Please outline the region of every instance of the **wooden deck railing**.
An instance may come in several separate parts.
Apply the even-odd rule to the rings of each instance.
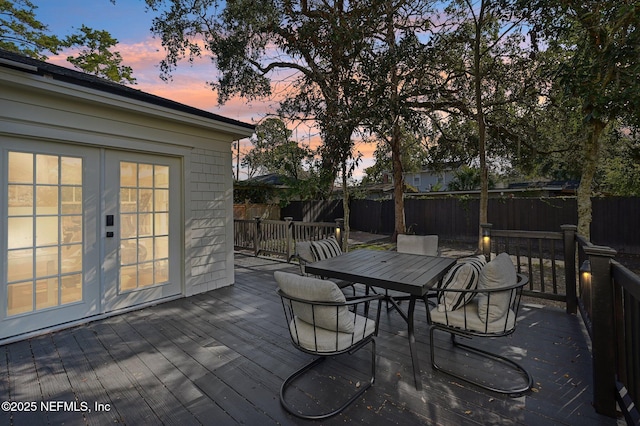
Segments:
[[[560,232],[504,230],[492,229],[491,224],[482,224],[483,238],[483,250],[485,257],[490,258],[490,253],[497,253],[506,252],[512,256],[518,273],[522,273],[528,276],[529,282],[527,286],[523,291],[523,295],[533,297],[564,302],[568,313],[576,313],[575,237],[576,226],[565,225]]]
[[[295,241],[308,241],[324,239],[336,234],[336,228],[340,227],[340,222],[330,223],[321,222],[315,223],[294,221],[288,217],[284,221],[274,220],[264,220],[259,217],[252,220],[234,220],[234,247],[238,249],[253,250],[255,255],[264,254],[279,256],[289,261],[295,253]]]
[[[582,237],[577,236],[579,266],[579,303],[580,311],[592,341],[594,381],[594,406],[599,413],[613,416],[617,414],[616,402],[629,425],[640,425],[640,414],[638,410],[640,402],[640,277],[615,260],[616,251],[608,247],[594,245]]]
[[[640,425],[640,415],[638,411],[640,404],[640,277],[613,259],[617,252],[609,247],[596,246],[576,232],[576,226],[565,225],[560,232],[542,232],[492,229],[491,224],[483,224],[482,229],[484,254],[488,259],[492,253],[508,252],[515,261],[518,272],[528,274],[529,286],[524,295],[565,302],[567,313],[576,313],[578,308],[592,341],[594,388],[594,406],[599,413],[616,417],[620,408],[628,424]]]

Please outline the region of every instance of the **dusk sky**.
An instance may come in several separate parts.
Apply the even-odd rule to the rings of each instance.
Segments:
[[[173,81],[166,82],[160,79],[159,61],[165,56],[159,40],[153,38],[150,29],[154,13],[145,11],[146,6],[143,0],[117,0],[115,5],[108,0],[31,0],[38,7],[35,11],[37,19],[49,26],[50,32],[62,37],[71,34],[80,28],[83,24],[96,30],[106,30],[119,41],[117,49],[122,55],[124,64],[132,67],[137,83],[134,88],[224,116],[250,123],[256,124],[270,112],[274,112],[277,105],[272,101],[250,102],[244,99],[232,99],[222,106],[217,105],[217,96],[205,82],[214,80],[216,71],[209,58],[205,58],[194,64],[182,63],[173,74]],[[375,145],[359,143],[356,149],[364,154],[365,158],[354,177],[361,177],[363,169],[373,164],[371,158]],[[309,137],[309,129],[301,126],[293,136],[307,144]],[[62,54],[57,57],[49,56],[49,62],[72,68],[71,64],[66,61],[66,55]],[[312,143],[318,140],[317,130],[311,129]],[[241,145],[242,152],[248,151],[250,143],[246,140]]]

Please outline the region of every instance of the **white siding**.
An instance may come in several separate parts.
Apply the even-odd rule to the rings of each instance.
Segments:
[[[190,210],[192,218],[191,223],[186,267],[190,270],[190,280],[187,286],[187,295],[194,294],[228,285],[233,283],[233,266],[229,267],[229,253],[233,251],[233,234],[229,237],[228,229],[233,227],[230,221],[229,207],[232,203],[228,186],[229,177],[231,173],[230,166],[230,153],[226,153],[202,148],[194,148],[191,154]]]

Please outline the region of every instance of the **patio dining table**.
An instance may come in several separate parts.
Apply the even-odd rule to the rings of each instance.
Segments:
[[[455,263],[457,259],[445,257],[409,254],[392,251],[382,251],[359,249],[331,258],[306,265],[306,272],[323,277],[340,279],[363,284],[369,287],[377,287],[404,293],[408,295],[409,304],[406,314],[401,308],[394,298],[388,298],[390,302],[407,323],[409,344],[416,389],[421,391],[422,387],[414,326],[414,315],[416,302],[419,298],[425,301],[428,291],[438,283],[446,273]]]

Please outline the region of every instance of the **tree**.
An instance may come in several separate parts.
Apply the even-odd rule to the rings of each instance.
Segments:
[[[367,113],[363,124],[375,137],[388,147],[378,151],[389,151],[394,185],[394,227],[393,240],[399,234],[405,233],[406,229],[404,210],[404,175],[403,148],[409,144],[405,141],[410,134],[420,134],[422,123],[422,113],[413,107],[410,101],[424,88],[423,81],[427,73],[425,48],[419,41],[419,35],[425,36],[430,26],[431,0],[384,0],[382,14],[376,33],[372,35],[374,41],[364,53],[361,68],[362,80],[369,95]]]
[[[218,93],[218,99],[222,104],[233,95],[239,95],[250,99],[268,97],[272,92],[272,79],[287,75],[288,91],[286,102],[281,105],[280,111],[286,118],[312,120],[318,123],[323,139],[320,151],[325,172],[323,181],[331,183],[339,171],[343,180],[346,234],[348,238],[348,194],[346,184],[349,172],[349,161],[354,157],[352,137],[360,122],[360,104],[355,100],[362,95],[356,70],[356,64],[361,52],[370,41],[373,25],[381,14],[378,0],[315,2],[284,0],[237,0],[218,3],[214,0],[201,1],[173,0],[146,0],[147,4],[160,14],[154,20],[152,31],[160,37],[166,50],[166,57],[161,63],[161,68],[167,77],[183,57],[192,59],[208,52],[220,74],[211,84]]]
[[[524,100],[536,99],[537,87],[532,84],[537,80],[532,77],[536,70],[532,46],[527,47],[525,31],[528,17],[531,11],[527,4],[518,0],[482,0],[475,2],[468,0],[453,0],[448,3],[441,18],[444,23],[434,39],[434,52],[432,65],[442,76],[451,107],[445,112],[453,117],[435,117],[434,121],[445,121],[438,126],[444,130],[448,121],[458,129],[474,130],[476,136],[466,140],[476,140],[481,183],[479,215],[479,224],[486,223],[488,218],[489,152],[505,152],[501,146],[507,139],[508,130],[504,126],[507,116],[522,112],[515,106]],[[479,234],[478,243],[480,248],[482,238]]]
[[[613,138],[617,139],[616,142],[611,142],[605,143],[603,158],[600,169],[602,176],[599,188],[602,192],[616,196],[640,197],[640,140],[638,137],[638,129],[633,128],[623,127],[622,129],[611,132]]]
[[[0,0],[0,48],[40,60],[46,60],[48,54],[58,54],[63,48],[82,48],[79,56],[69,56],[67,60],[80,70],[120,83],[135,83],[135,79],[131,76],[132,68],[121,64],[122,60],[120,53],[109,50],[119,42],[106,31],[97,31],[83,25],[78,33],[62,39],[55,35],[49,34],[47,25],[39,21],[36,17],[35,11],[37,7],[30,0]]]
[[[404,131],[400,151],[403,172],[407,173],[421,171],[426,161],[426,152],[425,147],[421,139],[414,134]],[[361,183],[378,183],[382,182],[383,174],[387,173],[393,169],[392,156],[390,144],[386,141],[379,141],[374,152],[374,165],[365,169],[365,175]]]
[[[0,48],[13,52],[37,59],[46,60],[45,52],[57,53],[61,41],[54,35],[47,34],[48,27],[37,19],[35,15],[36,6],[29,0],[0,0]]]
[[[299,146],[297,142],[291,140],[292,131],[288,129],[282,120],[275,118],[269,118],[256,126],[255,134],[251,141],[254,146],[245,156],[242,164],[249,167],[251,178],[256,172],[265,173],[277,173],[293,181],[303,178],[303,165],[305,161],[309,163],[314,155],[308,146]]]
[[[581,179],[577,194],[578,214],[578,233],[589,239],[592,210],[591,198],[598,165],[602,157],[604,137],[618,119],[625,119],[629,123],[640,123],[640,79],[640,60],[640,4],[636,1],[562,0],[550,3],[542,0],[538,6],[544,12],[536,28],[541,35],[545,37],[550,49],[556,51],[558,56],[563,55],[566,59],[558,63],[555,81],[564,92],[579,103],[582,120],[583,137],[580,144],[583,157]]]
[[[132,68],[128,66],[122,65],[122,58],[119,52],[112,52],[110,49],[118,44],[118,40],[112,37],[109,32],[102,30],[94,30],[84,25],[82,25],[78,33],[68,37],[62,42],[62,46],[69,47],[80,46],[80,53],[76,56],[68,56],[67,60],[77,68],[87,73],[102,77],[118,83],[130,83],[135,84],[136,79],[132,77]]]

